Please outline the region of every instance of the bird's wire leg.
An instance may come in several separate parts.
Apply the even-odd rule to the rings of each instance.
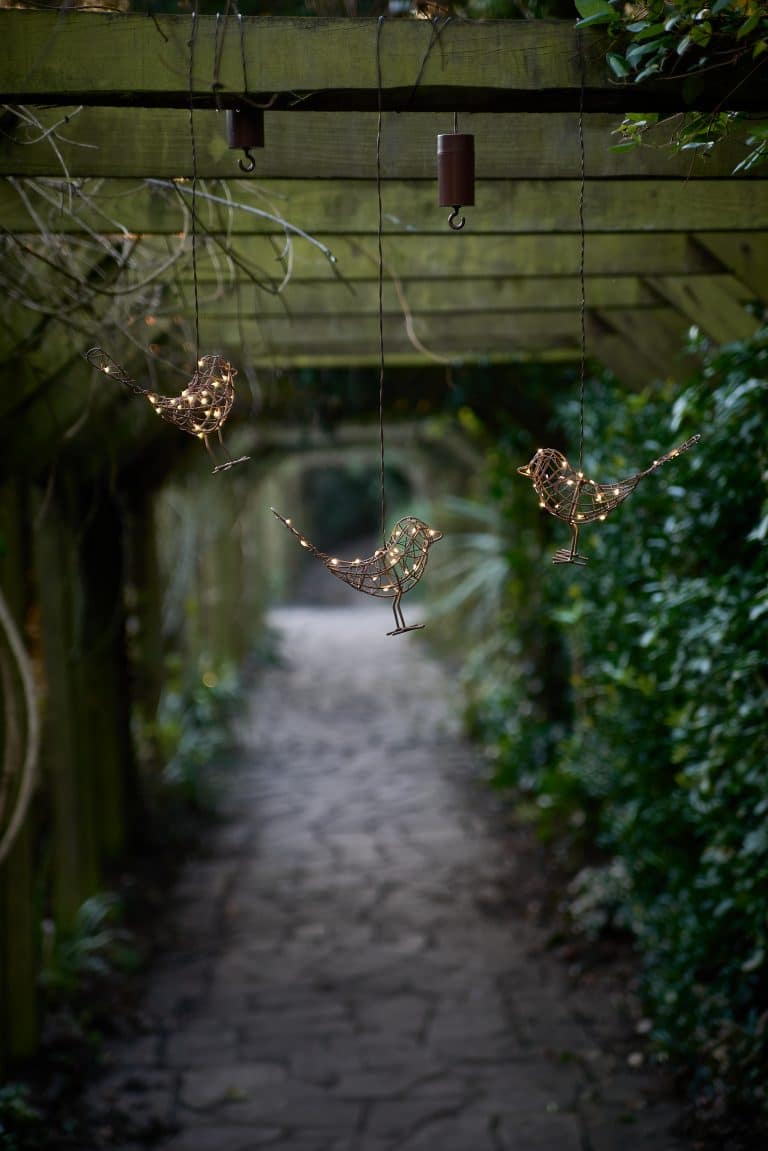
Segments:
[[[570,549],[562,548],[557,550],[552,561],[555,564],[573,563],[579,565],[585,565],[588,561],[588,557],[579,553],[578,549],[579,525],[575,523],[571,523],[572,537]]]
[[[221,426],[215,430],[217,431],[219,441],[227,458],[227,463],[219,464],[212,470],[214,475],[224,471],[228,471],[235,466],[250,459],[248,455],[233,459],[230,455],[222,437]],[[208,440],[206,436],[205,442],[211,455],[215,459],[208,444]]]
[[[388,632],[387,635],[395,635],[402,634],[409,631],[422,629],[425,625],[421,624],[411,625],[406,625],[402,611],[401,602],[402,592],[398,591],[393,600],[393,610],[396,626],[395,630]]]

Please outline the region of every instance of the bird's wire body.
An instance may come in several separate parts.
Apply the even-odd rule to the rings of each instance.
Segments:
[[[227,462],[214,467],[214,475],[250,458],[245,456],[235,460],[231,459],[222,438],[221,430],[229,415],[235,399],[234,378],[238,371],[219,353],[201,357],[189,383],[178,396],[168,396],[156,393],[132,378],[98,345],[84,353],[84,358],[101,373],[115,380],[135,394],[145,397],[155,411],[164,421],[202,440],[215,463],[215,457],[209,442],[209,436],[215,432],[227,457]]]
[[[404,517],[397,522],[387,541],[369,557],[346,560],[322,552],[296,529],[290,520],[272,508],[273,513],[299,541],[300,545],[323,563],[330,572],[354,589],[376,597],[393,599],[393,610],[396,626],[388,635],[395,635],[420,628],[425,625],[405,625],[400,603],[402,596],[419,581],[427,565],[429,548],[442,537],[443,533],[429,527],[424,521],[412,516]]]
[[[528,464],[517,469],[520,474],[530,478],[541,508],[570,525],[572,530],[571,547],[558,549],[553,558],[553,563],[568,563],[585,564],[589,559],[578,552],[579,529],[582,524],[603,520],[632,494],[641,479],[657,470],[697,444],[701,437],[696,434],[674,449],[656,459],[644,470],[613,483],[598,483],[572,467],[562,453],[552,448],[539,448]]]

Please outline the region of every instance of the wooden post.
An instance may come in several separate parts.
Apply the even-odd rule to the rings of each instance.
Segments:
[[[42,618],[42,644],[45,664],[46,706],[43,764],[52,805],[51,848],[51,898],[54,917],[60,926],[69,926],[83,901],[98,890],[100,878],[96,798],[83,703],[82,664],[79,626],[85,604],[72,523],[77,506],[76,491],[66,487],[62,477],[39,518],[36,534],[36,562]],[[82,510],[77,508],[77,519],[82,518]]]
[[[15,1062],[33,1054],[37,1044],[39,1027],[37,986],[39,929],[34,866],[34,817],[28,816],[8,856],[0,866],[0,1076]],[[25,489],[18,483],[10,480],[0,491],[0,582],[10,610],[23,635],[25,619],[30,600],[30,589],[26,579],[29,560],[29,537]],[[4,675],[1,694],[4,706],[7,700],[13,707],[12,685]],[[0,711],[0,738],[5,736],[5,705]]]
[[[79,547],[79,574],[83,608],[78,617],[82,694],[80,713],[87,735],[96,822],[95,826],[98,854],[101,861],[115,860],[123,850],[140,804],[140,793],[134,769],[130,733],[130,703],[125,636],[123,541],[123,522],[119,507],[111,494],[101,493],[92,511],[86,514]]]

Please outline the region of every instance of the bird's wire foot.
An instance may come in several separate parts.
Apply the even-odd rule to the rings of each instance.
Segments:
[[[214,467],[212,474],[215,475],[229,470],[237,465],[250,460],[251,456],[243,456],[236,459],[225,462]]]
[[[581,566],[588,564],[588,557],[578,552],[571,552],[571,550],[566,548],[560,548],[554,555],[552,560],[553,564],[560,564],[573,563]]]
[[[422,624],[417,624],[415,625],[410,625],[398,626],[395,630],[385,633],[389,636],[399,635],[410,631],[423,629],[426,625]]]

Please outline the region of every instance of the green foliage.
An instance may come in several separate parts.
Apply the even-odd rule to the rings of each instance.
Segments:
[[[171,666],[158,709],[157,734],[164,764],[161,777],[162,783],[167,792],[195,811],[210,811],[216,806],[216,790],[211,769],[213,762],[233,746],[232,727],[237,708],[242,698],[242,688],[236,670],[230,665],[214,668],[202,660],[199,675],[190,683],[185,681],[181,666]]]
[[[122,909],[119,897],[113,893],[103,892],[90,897],[81,905],[70,928],[66,929],[57,928],[52,919],[43,922],[43,943],[40,982],[52,1000],[67,1000],[81,992],[96,979],[107,976],[117,971],[134,970],[138,964],[139,958],[130,934],[120,926]]]
[[[32,1104],[30,1088],[24,1083],[12,1082],[0,1087],[0,1151],[28,1151],[45,1146],[47,1141],[46,1125],[43,1114]]]
[[[676,399],[660,391],[632,397],[609,384],[590,386],[587,417],[585,471],[606,481],[633,472],[697,430],[703,439],[695,449],[643,480],[628,502],[606,521],[582,532],[582,547],[592,559],[587,568],[540,571],[536,597],[567,648],[572,707],[568,735],[557,740],[545,762],[535,759],[516,722],[487,706],[481,723],[501,764],[501,778],[534,793],[545,829],[572,827],[606,863],[581,874],[571,894],[575,917],[588,932],[606,925],[630,926],[637,936],[645,964],[645,988],[657,1051],[697,1070],[696,1091],[768,1112],[768,712],[768,440],[768,331],[751,341],[706,353],[703,370]],[[518,685],[512,706],[521,708],[517,671],[510,676]]]
[[[753,61],[756,70],[768,62],[768,12],[758,0],[717,0],[708,7],[697,0],[653,0],[645,4],[627,4],[622,0],[574,0],[581,19],[576,26],[606,25],[611,33],[611,47],[605,58],[616,82],[641,84],[654,76],[685,77],[683,95],[687,103],[694,103],[705,89],[708,77],[714,71],[733,68],[741,62]],[[710,152],[717,142],[727,136],[741,116],[737,111],[691,112],[669,118],[669,143],[678,150]],[[661,120],[659,114],[635,113],[626,115],[618,131],[620,139],[615,150],[626,150],[646,141],[646,131]],[[745,173],[768,158],[768,127],[759,124],[747,138],[748,153],[733,171]]]

